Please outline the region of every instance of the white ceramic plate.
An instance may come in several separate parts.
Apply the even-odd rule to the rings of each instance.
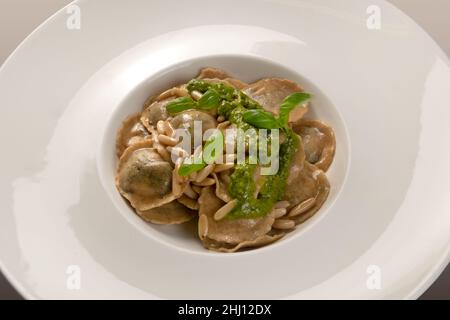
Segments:
[[[411,20],[391,5],[381,0],[175,1],[146,1],[97,0],[76,2],[81,10],[81,30],[69,30],[66,26],[70,15],[64,8],[34,32],[7,61],[0,71],[0,138],[2,149],[0,191],[0,258],[3,271],[26,298],[192,298],[416,298],[431,284],[448,262],[450,237],[450,150],[447,146],[450,139],[450,73],[448,59],[431,39]],[[266,76],[284,76],[298,81],[315,94],[314,114],[334,125],[339,148],[329,175],[333,188],[327,203],[316,216],[280,242],[266,248],[235,254],[218,254],[205,251],[188,227],[156,227],[144,223],[133,214],[113,188],[113,135],[123,117],[140,108],[146,97],[178,81],[192,78],[201,66],[221,66],[240,79],[251,81]],[[382,30],[369,30],[366,23],[370,4],[381,8]],[[77,269],[81,278],[79,290],[72,290]]]

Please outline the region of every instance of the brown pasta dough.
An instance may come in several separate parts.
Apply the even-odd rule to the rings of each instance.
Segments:
[[[178,197],[172,193],[172,173],[173,169],[170,164],[162,159],[149,142],[142,142],[133,145],[126,149],[119,161],[118,169],[116,177],[116,185],[121,194],[128,200],[132,206],[138,210],[143,211],[158,207],[173,201]]]
[[[280,112],[280,106],[287,97],[294,93],[303,92],[302,87],[291,80],[278,78],[265,78],[250,84],[234,78],[222,69],[207,67],[200,70],[193,85],[198,85],[194,90],[187,84],[181,84],[147,100],[141,113],[134,114],[124,120],[116,135],[116,152],[118,159],[115,183],[118,191],[129,203],[139,217],[149,223],[161,225],[178,225],[192,220],[197,221],[198,237],[205,248],[214,252],[231,253],[265,246],[277,241],[316,214],[328,198],[331,186],[325,173],[331,167],[336,151],[336,139],[332,127],[319,120],[308,120],[303,117],[313,105],[292,106],[288,121],[280,135],[280,143],[289,142],[289,134],[297,134],[299,142],[289,154],[289,166],[285,165],[286,181],[271,179],[263,175],[262,169],[266,164],[259,162],[249,170],[244,167],[236,167],[237,152],[236,141],[240,120],[252,124],[238,112],[255,109],[273,121]],[[198,162],[193,165],[184,161],[204,155],[201,147],[194,146],[194,121],[202,122],[202,134],[211,128],[227,134],[223,142],[223,152],[230,150],[231,154],[219,153],[217,159],[223,158],[223,163]],[[266,181],[271,181],[270,190],[280,188],[284,193],[269,194]],[[233,117],[222,109],[231,107],[238,111]],[[182,141],[190,138],[190,149]],[[180,135],[180,129],[192,136]],[[258,215],[248,216],[256,208]],[[260,208],[256,206],[266,200]],[[236,185],[234,179],[241,179]],[[202,147],[206,144],[204,136]],[[250,148],[246,145],[247,154]]]
[[[118,132],[116,140],[116,151],[117,157],[121,156],[127,147],[137,142],[142,142],[143,140],[150,139],[150,134],[140,121],[141,114],[137,113],[129,117],[123,122],[121,127]]]
[[[318,120],[304,120],[304,119],[293,125],[293,130],[301,136],[306,154],[306,160],[325,172],[328,170],[332,163],[335,155],[336,143],[334,132],[330,126]]]

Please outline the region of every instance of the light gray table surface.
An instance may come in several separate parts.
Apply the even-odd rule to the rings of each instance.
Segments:
[[[0,0],[0,65],[27,35],[46,19],[59,9],[71,2],[71,0]],[[449,56],[450,54],[450,19],[448,15],[450,11],[450,0],[388,0],[402,10],[411,17],[429,33]],[[450,265],[434,284],[422,297],[422,299],[450,299]],[[7,299],[21,299],[21,297],[0,273],[0,300]]]

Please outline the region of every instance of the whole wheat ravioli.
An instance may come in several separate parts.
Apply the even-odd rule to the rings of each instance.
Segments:
[[[135,144],[126,149],[119,161],[116,178],[116,185],[121,194],[127,199],[134,208],[143,211],[158,207],[168,203],[176,199],[179,195],[174,195],[172,191],[172,174],[173,169],[170,163],[164,161],[152,146],[150,142],[147,141]]]
[[[314,205],[309,209],[300,215],[291,218],[297,225],[305,221],[315,214],[322,206],[328,197],[330,190],[330,184],[324,172],[308,162],[305,162],[302,169],[292,177],[290,177],[286,188],[284,199],[290,203],[290,208],[300,204],[309,199],[314,198],[315,200]]]
[[[137,214],[143,219],[148,222],[156,224],[165,225],[179,224],[184,223],[191,220],[197,215],[197,211],[188,208],[182,205],[182,204],[175,200],[159,207],[143,211],[139,210],[136,210]]]
[[[150,100],[146,103],[148,104],[143,111],[140,119],[142,124],[151,132],[156,125],[158,121],[163,120],[167,120],[170,116],[166,109],[167,104],[176,99],[182,97],[190,95],[184,86],[178,86],[170,89],[164,92],[155,98]]]
[[[205,248],[219,252],[233,252],[265,246],[277,241],[312,216],[323,206],[330,192],[330,184],[325,173],[333,162],[336,146],[336,140],[332,128],[319,120],[308,120],[303,117],[313,105],[308,102],[312,95],[304,92],[300,85],[287,79],[277,78],[265,78],[250,84],[234,78],[222,69],[208,67],[200,70],[196,78],[188,83],[173,87],[147,100],[141,113],[132,115],[125,120],[117,134],[116,149],[119,158],[116,175],[116,186],[123,197],[127,199],[136,212],[144,221],[155,224],[181,224],[198,216],[198,235]],[[183,166],[183,161],[192,156],[181,153],[175,142],[185,141],[179,129],[192,134],[195,121],[201,121],[203,132],[209,129],[231,130],[231,138],[224,141],[224,146],[230,145],[238,129],[250,126],[259,130],[259,115],[263,116],[262,129],[266,123],[277,123],[281,125],[281,170],[274,179],[260,174],[261,163],[254,166],[237,166],[231,159],[236,159],[236,154],[222,155],[227,164],[206,164],[196,163],[193,170]],[[198,152],[197,146],[193,147],[191,140],[191,152]],[[252,116],[240,116],[250,110]],[[177,156],[170,158],[170,153],[176,151]],[[235,179],[241,179],[240,183],[234,184]],[[258,207],[260,199],[266,201]],[[204,138],[203,147],[208,142]]]
[[[141,122],[140,120],[141,116],[141,113],[137,113],[130,116],[124,120],[117,134],[116,141],[116,153],[119,158],[127,148],[133,144],[152,138],[149,132]]]
[[[306,155],[306,160],[320,169],[326,172],[332,164],[335,155],[336,145],[336,140],[334,132],[330,126],[319,120],[309,120],[304,119],[293,125],[293,130],[302,137],[302,139]]]
[[[245,242],[249,242],[254,241],[265,235],[270,231],[275,219],[270,213],[266,217],[255,219],[223,219],[219,221],[215,220],[214,215],[225,203],[216,196],[213,188],[204,188],[198,201],[200,205],[199,214],[199,218],[206,219],[207,228],[205,232],[202,232],[201,227],[199,229],[199,235],[205,239],[207,238],[211,240],[228,244],[235,245]]]
[[[285,98],[291,94],[305,91],[296,83],[287,79],[277,78],[265,78],[254,83],[244,88],[243,92],[256,101],[266,110],[275,114],[278,115],[280,111],[280,106]],[[299,107],[290,113],[289,118],[289,122],[298,122],[308,111],[308,107],[307,105]]]
[[[206,68],[201,69],[199,74],[197,77],[198,79],[211,80],[222,80],[220,81],[215,81],[231,85],[233,87],[241,90],[249,86],[248,85],[248,84],[240,80],[236,79],[232,77],[225,71],[221,69],[217,68],[210,67],[206,67]]]

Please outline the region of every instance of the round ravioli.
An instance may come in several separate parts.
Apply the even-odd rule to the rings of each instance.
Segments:
[[[205,80],[213,82],[219,82],[224,83],[230,85],[235,88],[241,90],[249,86],[248,85],[248,84],[240,80],[231,77],[223,70],[216,68],[212,68],[208,67],[202,69],[197,77],[199,79]],[[217,80],[221,80],[222,81],[217,81]]]
[[[141,218],[146,221],[151,223],[164,225],[179,224],[186,222],[190,220],[197,215],[196,211],[189,209],[181,204],[177,201],[173,201],[169,203],[156,208],[151,209],[143,211],[139,210],[136,211]]]
[[[237,245],[241,243],[255,241],[268,233],[271,229],[274,222],[274,217],[270,214],[262,218],[254,219],[227,219],[225,218],[217,221],[213,218],[215,214],[225,203],[216,196],[213,188],[209,187],[207,188],[203,188],[199,200],[200,209],[199,210],[199,235],[202,240],[208,239],[219,242],[233,245]]]
[[[326,172],[332,164],[335,155],[336,143],[334,132],[331,127],[321,121],[313,120],[301,120],[293,126],[293,130],[302,137],[304,147],[307,161],[312,164],[313,164],[318,168]]]
[[[206,67],[201,69],[197,77],[199,79],[222,79],[222,80],[230,77],[228,73],[222,69],[210,67]]]
[[[256,101],[266,110],[278,115],[279,114],[280,106],[285,98],[290,95],[297,92],[303,92],[303,89],[296,83],[287,79],[273,78],[266,78],[250,85],[243,90],[243,92]],[[296,122],[303,117],[308,110],[307,106],[295,108],[289,115],[289,122]]]
[[[161,206],[170,202],[178,198],[172,192],[172,177],[173,169],[170,163],[163,160],[156,150],[152,148],[150,143],[146,142],[142,142],[133,145],[126,149],[119,161],[116,179],[116,185],[121,194],[128,200],[134,208],[142,211],[147,210]],[[184,184],[181,188],[185,188]]]
[[[201,134],[210,129],[215,129],[217,125],[217,120],[212,116],[208,113],[192,109],[192,110],[183,111],[175,116],[170,122],[174,129],[181,129],[186,131],[190,135],[191,139],[191,147],[192,151],[194,147],[195,134],[194,131],[196,122],[201,124],[202,131]]]
[[[141,114],[137,113],[129,117],[123,122],[121,127],[118,132],[116,139],[116,153],[119,158],[122,155],[126,148],[135,143],[143,141],[150,138],[150,134],[140,121]]]
[[[285,234],[279,233],[280,234],[269,235],[269,234],[261,236],[254,240],[250,241],[245,241],[240,243],[236,245],[231,245],[226,243],[215,241],[207,238],[203,241],[204,247],[212,251],[222,252],[227,253],[232,253],[238,251],[242,249],[251,248],[256,248],[264,246],[272,243],[282,238]]]
[[[215,191],[216,197],[220,199],[225,202],[230,202],[231,198],[227,190],[229,185],[228,180],[223,179],[224,173],[221,175],[214,173],[212,175],[216,182],[215,185]]]
[[[151,102],[144,110],[140,119],[143,125],[150,131],[152,130],[152,127],[156,126],[157,122],[161,120],[167,120],[170,116],[166,109],[166,105],[171,101],[180,97],[187,96],[189,95],[188,91],[183,86],[170,89],[166,91],[153,100]]]
[[[290,204],[289,209],[301,204],[310,199],[314,199],[314,204],[301,214],[294,217],[289,217],[297,224],[302,223],[314,215],[321,207],[328,197],[330,189],[330,184],[324,172],[308,162],[304,162],[302,170],[294,175],[289,177],[285,192],[284,200],[288,201]]]

